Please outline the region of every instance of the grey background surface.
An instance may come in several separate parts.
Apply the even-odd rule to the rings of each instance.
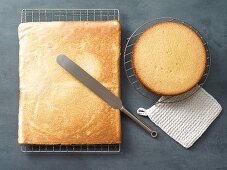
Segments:
[[[143,0],[139,1],[133,0],[115,0],[111,1],[101,0],[92,0],[88,1],[76,0],[16,0],[1,0],[0,7],[0,113],[0,169],[106,169],[227,169],[227,117],[226,113],[227,101],[227,77],[226,73],[227,61],[227,1],[190,0],[184,0],[180,1],[176,0]],[[215,97],[220,103],[224,109],[218,118],[189,151],[185,149],[174,141],[157,127],[156,128],[161,136],[156,140],[153,139],[126,117],[122,114],[122,122],[123,140],[121,153],[116,155],[54,154],[25,154],[20,152],[20,148],[17,143],[18,102],[18,47],[17,28],[20,21],[20,11],[24,8],[118,8],[120,11],[120,15],[122,30],[122,48],[124,48],[126,42],[126,38],[140,25],[144,22],[158,17],[169,16],[178,18],[186,21],[190,23],[203,33],[204,37],[208,40],[212,58],[212,68],[205,89]],[[122,96],[123,102],[129,110],[135,112],[137,108],[141,106],[147,108],[153,104],[149,101],[135,92],[127,80],[121,63]],[[142,118],[151,126],[156,126],[146,118]]]

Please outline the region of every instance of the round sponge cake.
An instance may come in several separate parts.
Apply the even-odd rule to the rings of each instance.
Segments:
[[[141,34],[133,48],[132,65],[137,77],[144,86],[151,91],[158,94],[163,95],[175,95],[180,94],[189,90],[195,86],[200,80],[205,70],[206,66],[206,51],[203,43],[201,39],[192,29],[185,25],[177,22],[162,22],[152,26],[146,30]]]

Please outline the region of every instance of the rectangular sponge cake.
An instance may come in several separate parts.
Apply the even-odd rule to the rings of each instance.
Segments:
[[[23,144],[112,144],[121,143],[121,127],[120,114],[119,110],[113,109],[56,63],[56,57],[60,54],[64,54],[80,66],[102,84],[116,95],[120,95],[119,63],[120,55],[120,25],[118,21],[86,21],[64,22],[42,22],[24,23],[20,24],[18,29],[20,50],[19,51],[19,73],[20,85],[19,118],[18,143]]]

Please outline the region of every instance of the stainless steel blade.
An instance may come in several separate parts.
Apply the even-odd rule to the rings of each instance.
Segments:
[[[145,123],[140,120],[126,109],[124,107],[122,104],[122,101],[99,82],[90,75],[79,66],[71,60],[66,56],[62,54],[58,56],[57,57],[57,63],[72,75],[76,78],[88,88],[103,100],[112,107],[116,109],[119,109],[129,117],[133,120],[145,130],[149,133],[150,133],[152,137],[157,137],[157,132],[152,129],[145,124]]]
[[[79,66],[67,57],[64,55],[59,55],[57,58],[57,63],[61,66],[71,74],[75,77],[81,82],[88,88],[92,91],[108,104],[112,107],[116,109],[121,109],[122,107],[122,103],[120,99],[116,96],[100,83],[95,79],[91,76]]]

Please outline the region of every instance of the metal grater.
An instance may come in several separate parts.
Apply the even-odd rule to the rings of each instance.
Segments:
[[[41,22],[62,21],[92,21],[119,20],[119,10],[117,9],[23,9],[21,12],[21,23],[30,22]],[[120,152],[120,144],[87,144],[77,145],[79,144],[73,145],[38,145],[28,144],[24,144],[22,145],[21,146],[21,151],[24,152],[33,152],[37,153],[44,152],[52,152],[52,153],[56,152],[61,152],[66,153],[64,152],[77,153],[116,153]]]

